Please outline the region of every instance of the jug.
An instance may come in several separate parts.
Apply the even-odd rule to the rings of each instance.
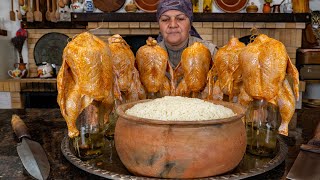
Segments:
[[[272,6],[273,10],[273,13],[280,13],[280,4],[276,4],[278,5],[274,5]]]
[[[292,13],[293,11],[292,7],[292,3],[289,1],[287,1],[287,2],[283,4],[283,12],[286,13]]]
[[[84,8],[84,11],[87,12],[93,12],[94,10],[94,4],[92,0],[85,0],[83,4]]]
[[[38,71],[38,76],[41,78],[46,78],[53,77],[54,72],[53,69],[52,65],[49,63],[43,62],[42,65],[38,66],[37,73]]]
[[[19,79],[24,76],[24,75],[26,71],[27,70],[21,70],[18,68],[17,68],[13,70],[9,70],[8,73],[9,76],[16,79]]]
[[[72,4],[70,4],[70,9],[71,7],[72,12],[83,12],[83,4],[78,1],[79,0],[74,0]]]
[[[14,66],[15,69],[14,70],[10,70],[8,71],[8,75],[13,78],[23,78],[27,76],[28,72],[26,67],[26,63],[15,63]]]

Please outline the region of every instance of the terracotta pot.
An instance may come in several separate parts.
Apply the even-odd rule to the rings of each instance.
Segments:
[[[130,172],[136,175],[141,176],[168,178],[195,178],[213,176],[227,172],[235,168],[241,160],[245,152],[246,146],[246,133],[244,124],[241,119],[244,115],[245,109],[241,106],[236,104],[225,102],[214,102],[220,104],[233,110],[237,115],[230,118],[202,121],[160,121],[147,119],[130,116],[125,114],[125,111],[137,103],[150,100],[141,100],[143,101],[134,102],[120,105],[117,109],[118,118],[115,130],[115,144],[117,152],[122,162]]]
[[[271,8],[270,3],[267,3],[263,4],[263,11],[262,9],[263,13],[270,13],[271,12]]]

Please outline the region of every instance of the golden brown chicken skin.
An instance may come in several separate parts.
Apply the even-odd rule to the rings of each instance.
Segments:
[[[148,94],[153,94],[158,93],[162,96],[171,95],[174,88],[173,81],[169,79],[166,75],[167,71],[173,78],[173,71],[169,63],[169,58],[167,52],[157,44],[157,41],[150,37],[146,40],[146,45],[140,47],[136,54],[136,59],[141,81],[145,88]]]
[[[179,96],[184,96],[199,97],[200,94],[204,89],[207,83],[207,76],[210,69],[212,59],[211,58],[211,54],[206,46],[199,42],[195,42],[195,43],[185,49],[182,53],[180,62],[175,69],[174,74],[175,83],[178,82],[175,94]]]
[[[243,86],[241,88],[239,98],[240,103],[244,105],[248,105],[252,99],[263,99],[278,106],[282,120],[279,130],[279,134],[288,135],[288,125],[291,119],[295,109],[295,97],[298,98],[298,85],[299,81],[298,76],[298,72],[296,68],[292,63],[287,53],[284,45],[279,41],[262,34],[256,38],[254,42],[247,45],[239,55],[242,77]],[[292,76],[293,82],[293,91],[286,78],[286,75]]]
[[[114,99],[113,96],[113,79],[111,55],[108,45],[97,37],[87,32],[80,34],[67,44],[63,52],[63,61],[62,66],[57,77],[58,96],[57,101],[60,107],[61,112],[66,121],[68,129],[68,134],[71,139],[79,135],[79,131],[76,126],[76,121],[80,113],[93,102],[99,102],[106,110],[106,112],[111,111]],[[108,121],[108,114],[104,114],[105,121]]]
[[[214,74],[218,77],[216,82],[219,86],[223,94],[227,95],[229,96],[229,100],[231,101],[233,97],[238,95],[240,90],[239,89],[239,84],[241,81],[241,73],[239,61],[239,55],[245,46],[245,44],[239,41],[238,38],[232,37],[226,45],[220,48],[219,49],[214,57],[214,65],[212,70],[217,72]]]
[[[111,58],[112,60],[115,73],[118,77],[117,78],[118,85],[118,88],[121,93],[119,96],[121,102],[129,102],[147,98],[146,97],[145,91],[142,85],[140,80],[139,73],[135,66],[135,57],[130,47],[122,37],[118,33],[109,38],[108,39],[110,49],[112,54]]]

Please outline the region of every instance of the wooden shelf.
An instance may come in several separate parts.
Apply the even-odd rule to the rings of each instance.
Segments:
[[[57,79],[55,78],[23,78],[19,79],[8,79],[3,81],[11,81],[23,83],[56,83],[57,81]]]
[[[308,13],[249,13],[194,13],[194,22],[310,22],[310,14]],[[108,22],[156,22],[156,13],[71,13],[71,21],[74,22],[103,22],[101,21]]]
[[[47,21],[41,22],[26,22],[25,20],[21,22],[21,27],[28,29],[85,29],[89,22],[156,22],[156,13],[71,13],[71,22],[59,22],[55,23]],[[310,22],[310,13],[194,13],[194,22]]]
[[[86,22],[58,22],[56,23],[47,21],[39,22],[31,22],[21,21],[21,27],[23,27],[25,29],[85,29],[88,23]]]

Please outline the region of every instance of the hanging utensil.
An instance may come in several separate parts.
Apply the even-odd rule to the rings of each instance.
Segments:
[[[39,0],[36,0],[36,11],[34,13],[34,20],[40,22],[42,21],[42,14],[40,10],[39,12]]]
[[[10,18],[11,21],[15,21],[15,13],[13,9],[13,0],[11,0],[11,5]]]
[[[50,0],[47,0],[47,10],[45,16],[47,21],[50,21],[51,20],[50,11]]]
[[[59,4],[58,0],[56,0],[56,9],[55,16],[58,22],[59,20],[60,22],[60,15],[59,8]]]
[[[17,14],[17,18],[18,20],[22,20],[22,15],[20,11],[20,6],[18,10],[16,10]]]
[[[27,17],[27,22],[33,22],[34,21],[33,16],[31,2],[31,0],[28,0],[28,11],[26,15]]]
[[[19,116],[14,114],[12,117],[11,124],[14,131],[18,138],[21,142],[18,144],[17,149],[18,154],[25,168],[28,172],[29,174],[35,178],[40,180],[47,179],[49,175],[50,169],[50,165],[46,154],[43,148],[39,143],[32,140],[27,127],[23,121]]]
[[[52,5],[51,3],[52,7],[52,11],[50,12],[50,16],[51,22],[57,22],[56,15],[55,17],[56,6],[55,8],[56,5],[55,0],[52,0]]]
[[[69,5],[69,0],[62,0],[65,5]]]
[[[65,5],[63,1],[62,0],[58,0],[58,7],[63,8],[64,8]]]

